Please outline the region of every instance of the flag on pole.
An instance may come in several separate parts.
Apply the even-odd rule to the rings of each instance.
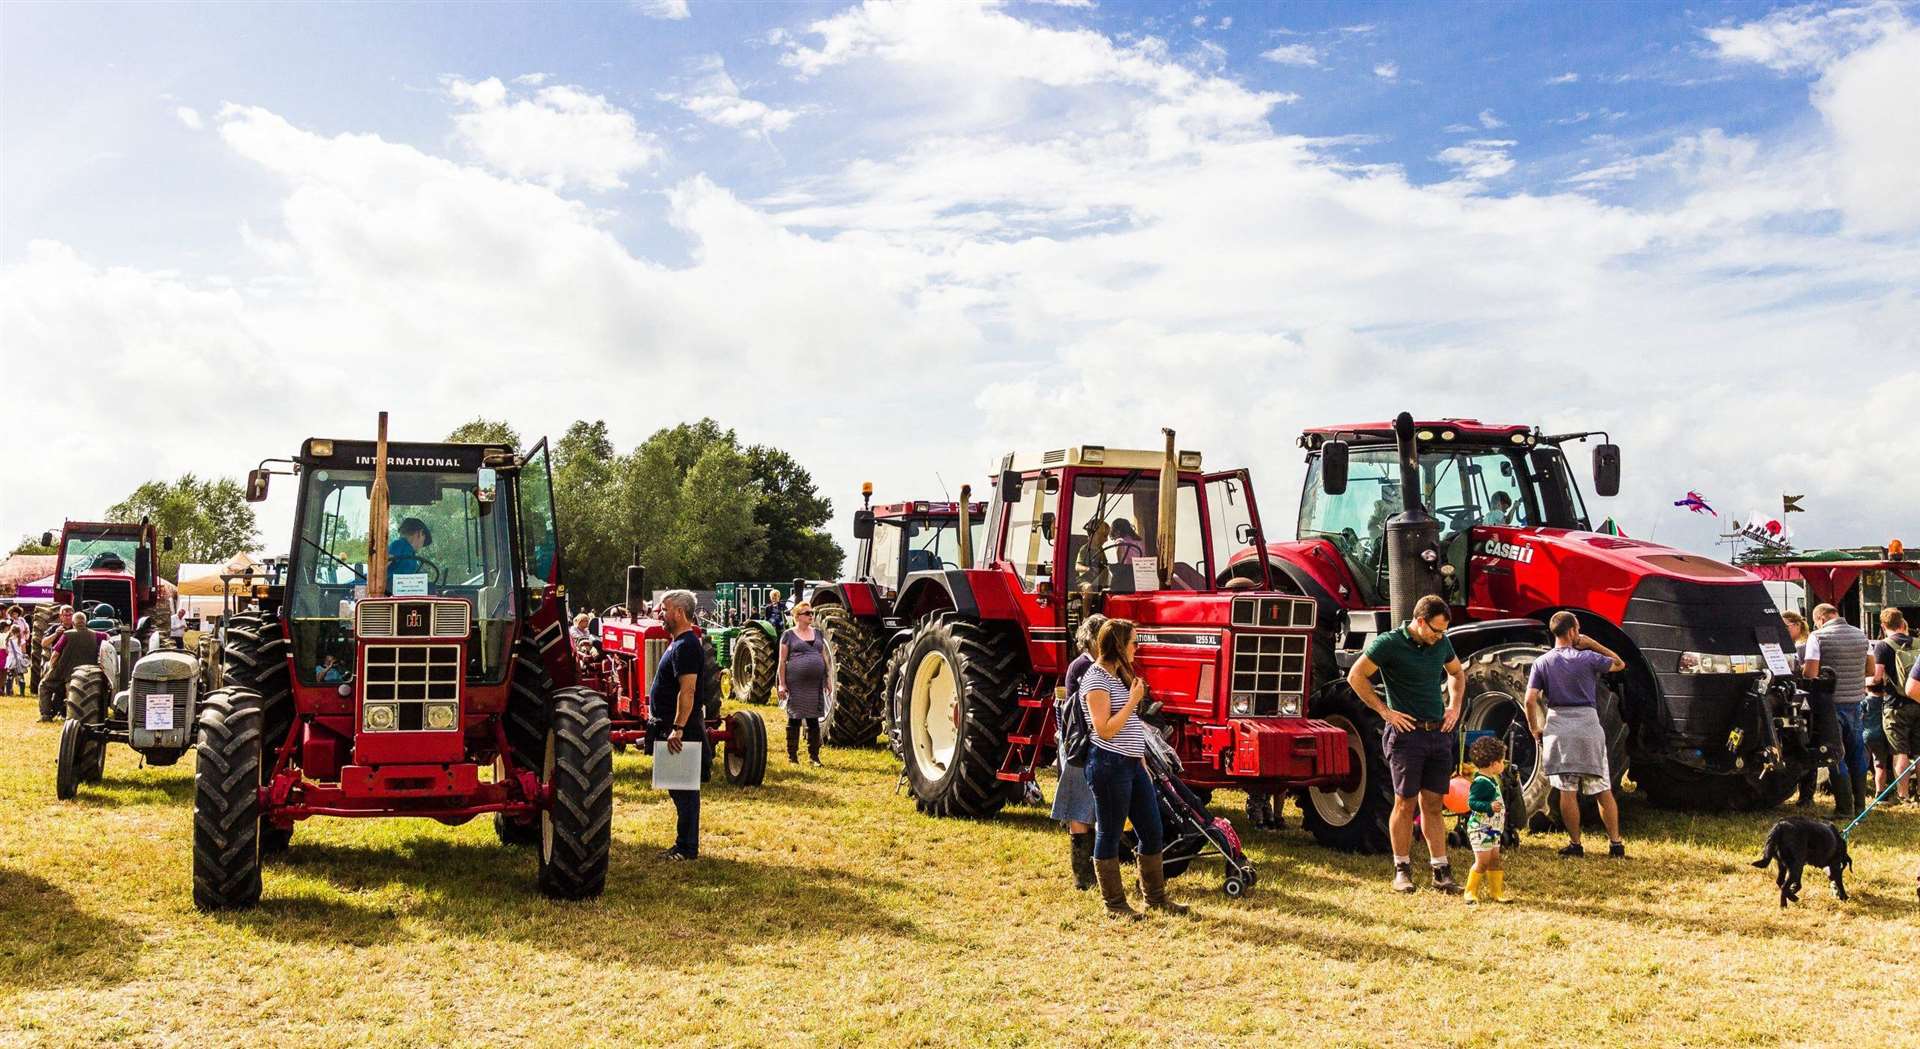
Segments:
[[[1798,512],[1806,512],[1799,504],[1805,495],[1783,495],[1783,515]]]

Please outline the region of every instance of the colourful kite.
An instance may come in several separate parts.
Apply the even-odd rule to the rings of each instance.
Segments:
[[[1673,506],[1686,508],[1695,513],[1705,512],[1717,518],[1717,513],[1697,491],[1689,490],[1683,500],[1675,501]]]

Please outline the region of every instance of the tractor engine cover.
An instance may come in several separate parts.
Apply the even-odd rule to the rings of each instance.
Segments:
[[[141,658],[133,668],[128,699],[129,744],[136,750],[184,750],[191,742],[200,668],[198,659],[187,653],[175,651],[158,651]]]

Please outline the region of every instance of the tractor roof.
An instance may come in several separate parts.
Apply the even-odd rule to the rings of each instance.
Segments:
[[[1515,445],[1523,447],[1540,442],[1543,438],[1530,426],[1487,424],[1475,419],[1443,418],[1437,420],[1419,421],[1415,423],[1417,437],[1427,445],[1446,443]],[[1391,421],[1310,428],[1304,431],[1299,442],[1302,447],[1316,449],[1327,440],[1338,437],[1356,445],[1393,444],[1395,439]]]
[[[960,504],[956,501],[917,501],[891,504],[883,504],[872,507],[876,519],[886,519],[912,516],[957,518]],[[987,503],[973,500],[969,505],[976,520],[983,517],[987,509]]]
[[[505,445],[437,442],[388,442],[387,465],[390,470],[478,470],[490,458],[513,454]],[[310,438],[302,445],[301,463],[348,469],[372,469],[376,442],[371,440]]]
[[[1048,451],[1037,457],[1017,453],[1007,457],[1011,464],[1008,468],[1026,472],[1063,466],[1120,468],[1157,471],[1164,462],[1164,451],[1119,449],[1098,445],[1085,445]],[[1177,453],[1178,468],[1183,471],[1198,471],[1201,467],[1201,452],[1182,450]]]
[[[99,538],[118,536],[138,538],[146,535],[148,531],[156,527],[149,522],[130,523],[126,522],[90,522],[69,520],[64,522],[62,531],[68,534],[79,534]]]

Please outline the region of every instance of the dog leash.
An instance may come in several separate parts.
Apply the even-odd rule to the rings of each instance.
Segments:
[[[1843,839],[1848,838],[1852,830],[1875,808],[1890,794],[1894,792],[1899,785],[1920,766],[1920,761],[1910,761],[1907,768],[1900,776],[1896,778],[1864,809],[1840,832]]]

